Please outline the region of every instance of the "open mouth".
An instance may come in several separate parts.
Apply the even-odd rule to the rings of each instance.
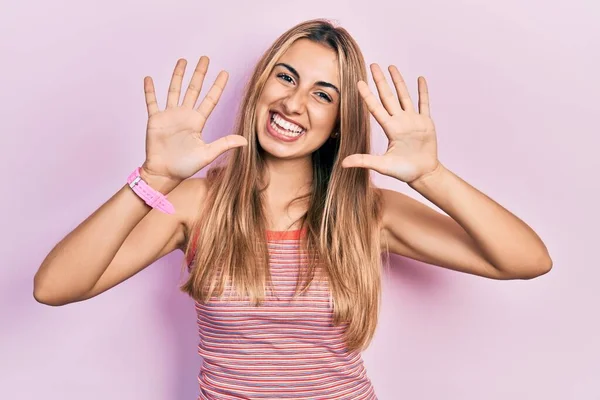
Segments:
[[[275,136],[285,138],[289,140],[295,140],[306,132],[304,128],[296,124],[290,122],[281,117],[278,113],[271,111],[269,114],[269,120],[267,126],[269,132]]]

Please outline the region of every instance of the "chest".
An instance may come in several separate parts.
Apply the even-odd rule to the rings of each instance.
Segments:
[[[225,331],[230,335],[243,337],[270,334],[284,335],[305,334],[312,332],[322,332],[334,329],[332,320],[333,312],[332,298],[328,282],[317,275],[305,292],[294,296],[297,280],[301,271],[306,272],[308,265],[306,253],[298,251],[297,241],[282,240],[269,243],[269,262],[271,281],[263,302],[256,307],[247,296],[239,296],[228,282],[222,296],[214,296],[204,304],[196,303],[200,331],[210,332]]]

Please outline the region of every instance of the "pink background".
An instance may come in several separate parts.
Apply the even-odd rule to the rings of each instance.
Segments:
[[[167,86],[177,59],[184,56],[193,67],[202,54],[211,56],[210,83],[221,68],[230,72],[230,83],[205,130],[210,141],[229,132],[242,87],[257,57],[280,33],[300,21],[316,17],[336,18],[357,38],[368,63],[397,64],[415,97],[417,75],[425,75],[429,82],[433,116],[438,132],[440,160],[451,170],[505,206],[533,227],[549,247],[555,265],[550,274],[531,281],[494,281],[451,271],[393,256],[393,273],[385,277],[383,308],[375,340],[363,357],[380,399],[514,399],[600,399],[600,337],[598,236],[598,154],[600,7],[591,0],[561,2],[508,0],[479,2],[475,0],[246,2],[140,1],[38,1],[4,2],[0,15],[1,97],[0,169],[3,173],[0,206],[3,212],[0,248],[0,399],[193,399],[197,394],[198,357],[196,319],[192,301],[177,290],[182,253],[173,253],[128,281],[92,300],[57,308],[37,304],[32,297],[33,276],[45,256],[57,242],[119,189],[132,169],[143,162],[146,115],[142,80],[147,74],[154,78],[161,110],[165,104]],[[402,182],[375,174],[376,183],[428,202]],[[374,124],[374,151],[385,150],[385,135]],[[192,73],[189,65],[184,84]]]

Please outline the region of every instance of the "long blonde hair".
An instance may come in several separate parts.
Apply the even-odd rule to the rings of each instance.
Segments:
[[[248,146],[230,149],[224,162],[211,167],[207,173],[208,191],[185,249],[186,260],[190,260],[190,275],[180,289],[202,304],[215,295],[221,296],[228,280],[239,295],[248,296],[255,306],[261,304],[271,280],[266,239],[267,235],[262,193],[266,187],[260,183],[265,160],[256,135],[255,109],[263,88],[277,61],[296,40],[305,38],[329,47],[337,52],[341,85],[340,107],[337,125],[339,136],[330,139],[312,154],[313,180],[310,194],[294,199],[308,201],[308,209],[300,219],[302,229],[307,231],[301,242],[310,256],[306,273],[299,273],[295,295],[304,293],[317,275],[328,280],[333,306],[333,321],[335,325],[346,324],[345,339],[348,350],[364,350],[373,338],[379,314],[381,298],[381,199],[379,191],[371,183],[369,170],[361,168],[341,168],[341,162],[347,155],[370,152],[370,119],[368,110],[356,87],[356,82],[367,79],[365,62],[358,45],[345,29],[333,26],[329,21],[317,19],[301,23],[282,34],[260,58],[245,89],[234,131],[248,140]]]

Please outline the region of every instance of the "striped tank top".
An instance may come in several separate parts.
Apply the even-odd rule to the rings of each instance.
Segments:
[[[203,358],[198,378],[200,392],[198,400],[229,399],[275,399],[316,400],[327,399],[350,400],[378,400],[359,351],[349,352],[343,342],[344,325],[337,327],[333,325],[332,307],[327,283],[314,279],[306,293],[292,300],[299,269],[307,266],[306,252],[300,249],[300,236],[305,230],[283,231],[267,231],[267,241],[273,289],[273,293],[268,292],[262,304],[256,308],[247,298],[242,300],[222,299],[214,296],[205,304],[195,302],[199,335],[198,354]],[[232,288],[227,285],[224,294]]]

